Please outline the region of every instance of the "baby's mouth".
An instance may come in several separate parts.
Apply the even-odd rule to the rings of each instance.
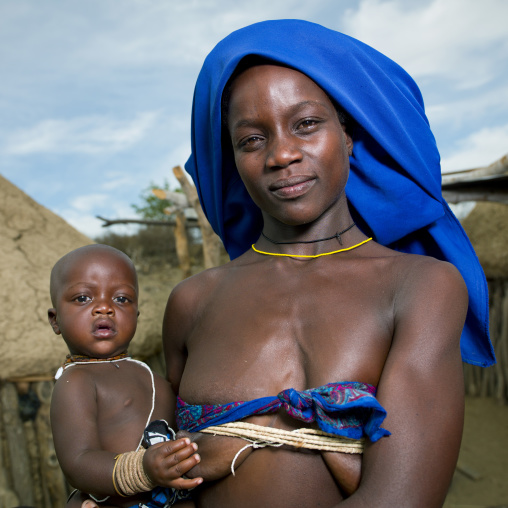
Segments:
[[[116,333],[113,323],[109,320],[99,320],[94,323],[93,329],[93,333],[96,337],[103,338],[108,338]]]

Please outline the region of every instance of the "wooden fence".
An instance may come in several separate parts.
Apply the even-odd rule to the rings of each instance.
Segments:
[[[54,382],[49,376],[44,378],[36,377],[0,382],[0,508],[12,508],[19,505],[32,506],[38,508],[64,508],[67,496],[70,490],[59,467],[53,445],[49,417],[50,400]],[[492,397],[502,404],[508,403],[508,280],[489,281],[490,303],[491,335],[498,361],[497,365],[485,369],[464,364],[466,393],[473,396]],[[164,374],[164,361],[161,353],[146,360],[152,369],[160,374]]]
[[[489,280],[490,310],[490,333],[497,361],[495,366],[485,368],[464,364],[465,386],[467,395],[486,397],[492,397],[502,404],[508,404],[508,279]]]

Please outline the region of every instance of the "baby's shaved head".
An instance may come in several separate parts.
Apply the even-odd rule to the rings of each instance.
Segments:
[[[73,267],[78,262],[85,262],[93,258],[104,256],[113,256],[117,258],[130,266],[132,270],[136,286],[136,291],[138,291],[136,270],[130,258],[118,249],[102,244],[95,244],[81,247],[70,252],[59,259],[52,269],[50,279],[50,294],[53,306],[56,306],[58,294],[65,279],[65,275],[69,269]]]

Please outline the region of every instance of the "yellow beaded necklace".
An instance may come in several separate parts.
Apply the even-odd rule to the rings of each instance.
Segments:
[[[252,244],[252,249],[257,253],[270,256],[288,257],[309,258],[316,258],[329,255],[352,250],[372,240],[372,237],[350,247],[337,250],[330,252],[323,253],[315,255],[303,255],[295,254],[273,253],[267,252],[259,250],[255,248],[255,244]]]

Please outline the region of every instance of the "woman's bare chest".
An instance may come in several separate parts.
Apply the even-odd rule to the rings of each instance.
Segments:
[[[248,395],[252,398],[277,393],[286,388],[306,389],[337,381],[363,381],[376,385],[391,343],[393,323],[391,296],[380,287],[375,288],[319,277],[303,279],[299,282],[279,280],[251,281],[250,285],[230,285],[225,292],[218,291],[203,310],[197,324],[187,342],[188,357],[180,390],[193,398],[211,398],[225,402],[231,401],[233,396]]]

